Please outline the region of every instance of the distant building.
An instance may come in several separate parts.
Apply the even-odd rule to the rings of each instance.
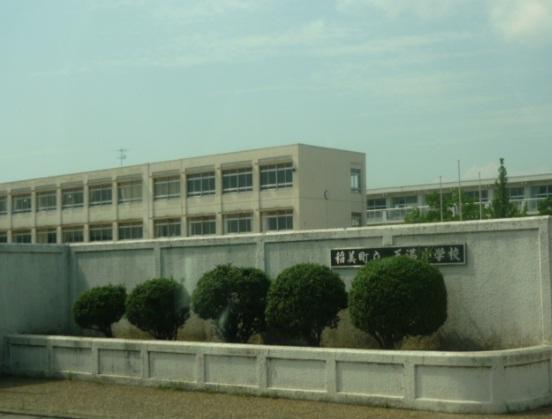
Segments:
[[[39,243],[54,243],[146,239],[161,237],[218,235],[357,226],[365,223],[366,206],[365,191],[365,154],[354,152],[299,144],[146,164],[0,184],[0,242]]]
[[[406,215],[411,208],[418,208],[422,211],[427,210],[426,196],[430,194],[441,190],[439,184],[418,185],[371,189],[367,189],[367,225],[403,223]],[[540,174],[525,176],[513,176],[508,178],[508,184],[510,199],[519,209],[527,208],[527,214],[538,214],[538,203],[552,195],[552,174]],[[462,181],[461,186],[462,191],[473,199],[475,203],[488,206],[493,199],[495,178],[491,179]],[[457,197],[458,189],[458,182],[448,182],[442,184],[443,194],[452,194]],[[478,193],[481,188],[481,197]]]

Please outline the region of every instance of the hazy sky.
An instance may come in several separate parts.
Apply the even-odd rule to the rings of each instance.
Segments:
[[[504,156],[510,175],[552,171],[552,0],[179,0],[59,0],[53,1],[3,0],[0,4],[0,182],[118,166],[116,148],[129,148],[127,164],[163,160],[299,142],[366,152],[368,188],[432,182],[439,178],[454,179],[459,158],[464,177],[495,177],[498,158]]]

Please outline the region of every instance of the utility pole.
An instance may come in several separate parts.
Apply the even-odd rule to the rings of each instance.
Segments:
[[[463,218],[462,215],[462,208],[461,193],[461,189],[460,170],[460,160],[457,161],[458,165],[458,199],[459,215],[459,219],[461,222]]]
[[[126,157],[126,152],[129,150],[125,148],[119,148],[121,149],[117,149],[117,150],[119,154],[118,159],[120,162],[120,167],[123,167],[123,163],[127,156]]]
[[[440,221],[443,222],[443,200],[442,181],[442,176],[440,176],[439,179],[439,186],[440,204]]]

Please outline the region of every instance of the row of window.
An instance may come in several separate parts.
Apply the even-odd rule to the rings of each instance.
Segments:
[[[260,188],[265,189],[291,187],[293,183],[293,171],[292,162],[273,165],[261,166],[260,171],[261,177]],[[241,169],[223,170],[222,175],[222,192],[228,192],[252,191],[252,168],[239,168]],[[209,195],[215,193],[215,171],[187,175],[187,196]],[[176,198],[180,196],[180,176],[154,178],[154,199]],[[142,201],[143,188],[141,180],[133,182],[121,183],[117,185],[118,203]],[[113,201],[111,184],[89,185],[89,206],[110,205]],[[80,187],[61,190],[61,208],[67,208],[83,207],[84,203],[84,188]],[[36,211],[57,210],[57,194],[55,190],[36,192]],[[31,193],[13,195],[12,200],[12,213],[30,212],[32,208]],[[0,213],[7,213],[7,197],[0,197]]]
[[[417,195],[411,195],[409,196],[405,196],[391,197],[390,203],[390,207],[388,207],[386,198],[367,199],[367,210],[373,210],[391,208],[403,208],[418,205],[418,199]],[[530,192],[531,198],[544,198],[552,196],[552,185],[540,185],[538,186],[531,187]],[[510,199],[524,199],[525,197],[524,187],[509,187],[508,191]],[[479,202],[479,190],[472,190],[470,191],[463,191],[464,194],[475,202]],[[481,202],[489,202],[489,191],[485,189],[481,191]],[[449,198],[453,196],[454,192],[446,192],[442,194],[445,198]]]
[[[278,211],[263,215],[263,231],[293,230],[293,216],[292,211]],[[226,215],[224,219],[224,230],[225,234],[243,233],[252,232],[252,213]],[[216,234],[216,216],[207,216],[203,217],[193,218],[188,221],[188,231],[190,236],[211,235]],[[154,238],[181,236],[181,218],[156,220],[154,224]],[[119,223],[118,228],[118,240],[143,239],[143,226],[141,222],[133,222],[131,223]],[[111,224],[91,225],[89,229],[89,238],[90,242],[101,241],[113,241],[113,229]],[[84,226],[63,228],[61,241],[65,243],[84,242]],[[57,228],[46,228],[36,230],[36,243],[57,243]],[[14,230],[12,234],[12,243],[32,243],[31,230]],[[0,242],[7,242],[7,236],[6,232],[0,232]]]

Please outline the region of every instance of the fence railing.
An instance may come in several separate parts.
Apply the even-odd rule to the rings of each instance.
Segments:
[[[389,224],[400,223],[404,222],[406,215],[412,210],[418,208],[423,214],[429,210],[429,206],[425,205],[421,205],[415,206],[397,208],[371,209],[367,210],[366,225]],[[529,198],[527,199],[511,199],[510,201],[518,210],[523,211],[526,207],[528,215],[533,215],[538,214],[538,204],[546,198]],[[476,203],[488,207],[491,202],[484,202],[480,203]],[[456,212],[454,208],[452,212]]]

